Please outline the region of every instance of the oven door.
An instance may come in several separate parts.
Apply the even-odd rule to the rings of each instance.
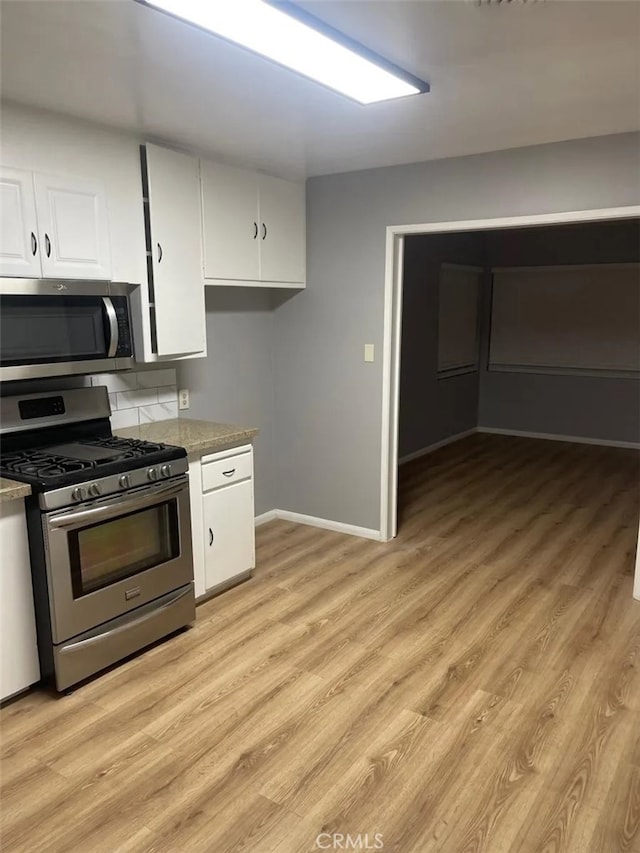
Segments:
[[[43,529],[52,636],[55,645],[123,614],[193,581],[193,569],[188,476],[66,510],[43,514]]]

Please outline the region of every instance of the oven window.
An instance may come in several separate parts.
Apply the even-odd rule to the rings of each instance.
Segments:
[[[103,303],[101,297],[85,296],[29,296],[3,295],[0,299],[0,341],[1,363],[5,366],[78,360],[105,357],[109,347],[105,330]]]
[[[73,595],[77,598],[175,558],[179,556],[179,543],[177,502],[174,500],[74,531],[70,536],[69,544]]]

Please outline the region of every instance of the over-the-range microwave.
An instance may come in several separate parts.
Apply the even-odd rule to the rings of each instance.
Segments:
[[[130,300],[134,285],[101,281],[0,278],[0,380],[7,381],[132,368],[134,361]]]

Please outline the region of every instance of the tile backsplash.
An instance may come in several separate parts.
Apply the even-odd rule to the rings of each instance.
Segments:
[[[176,369],[158,369],[156,370],[134,371],[123,373],[111,373],[95,374],[90,377],[92,386],[104,385],[108,389],[111,408],[111,424],[113,432],[123,428],[151,422],[164,420],[178,417],[178,403]]]

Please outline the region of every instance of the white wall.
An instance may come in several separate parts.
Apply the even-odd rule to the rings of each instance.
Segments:
[[[175,368],[156,368],[158,369],[128,371],[116,373],[102,373],[81,378],[86,385],[88,379],[93,386],[107,386],[111,410],[111,426],[114,433],[121,429],[179,417]]]

